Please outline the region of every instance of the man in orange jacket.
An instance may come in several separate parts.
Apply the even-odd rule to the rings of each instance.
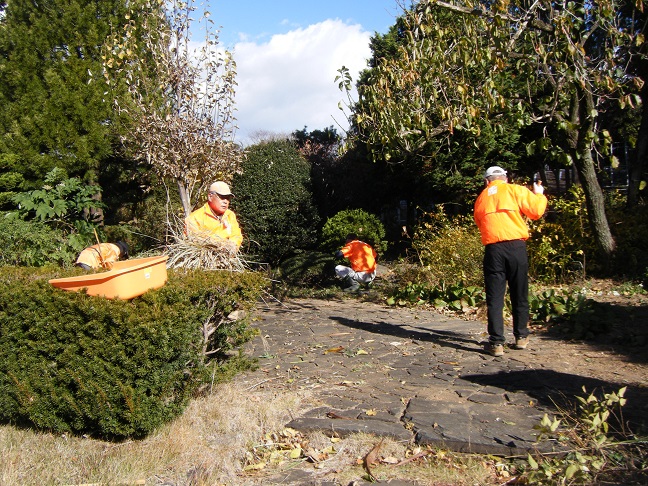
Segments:
[[[102,243],[85,248],[79,255],[75,265],[89,271],[101,268],[111,269],[113,263],[121,259],[127,259],[129,249],[127,243],[118,240],[115,244],[111,243]]]
[[[507,172],[499,166],[488,167],[484,175],[486,187],[477,198],[474,207],[474,218],[481,234],[481,240],[485,247],[483,266],[486,295],[489,340],[484,349],[493,356],[503,356],[505,339],[504,334],[503,309],[507,283],[509,287],[512,308],[513,328],[516,349],[526,349],[529,339],[528,321],[529,317],[528,286],[528,258],[525,241],[529,238],[529,232],[524,216],[534,220],[539,219],[544,214],[547,204],[544,188],[539,181],[533,183],[533,192],[523,186],[508,183]]]
[[[336,252],[335,256],[339,258],[347,258],[352,266],[338,265],[335,268],[336,275],[348,284],[343,291],[352,292],[359,290],[361,284],[369,285],[375,279],[377,265],[376,263],[377,253],[370,245],[357,239],[356,234],[349,234],[346,239],[346,243],[341,249]]]
[[[218,181],[210,185],[207,202],[202,206],[191,213],[186,222],[187,231],[192,233],[209,236],[215,239],[220,239],[225,242],[229,242],[234,250],[238,250],[242,243],[243,239],[241,230],[235,214],[229,207],[230,201],[233,195],[228,184],[222,181]]]

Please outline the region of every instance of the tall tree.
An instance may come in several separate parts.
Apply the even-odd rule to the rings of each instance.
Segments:
[[[566,158],[576,165],[587,198],[590,220],[599,248],[609,256],[615,247],[604,210],[602,190],[597,180],[592,153],[598,137],[597,106],[613,96],[623,103],[634,103],[634,94],[641,81],[628,75],[622,58],[617,57],[621,47],[643,41],[637,32],[621,29],[615,3],[611,1],[559,4],[543,1],[528,3],[523,1],[490,3],[471,1],[460,4],[423,0],[406,15],[406,35],[398,56],[380,62],[370,77],[370,82],[359,91],[363,111],[353,114],[360,135],[365,136],[375,158],[397,159],[421,152],[435,137],[446,136],[458,129],[479,132],[484,121],[494,125],[503,114],[514,114],[520,124],[552,121],[562,133],[562,148]]]
[[[130,96],[127,101],[115,96],[118,111],[127,113],[127,127],[123,140],[133,156],[151,167],[163,180],[170,179],[176,183],[185,215],[190,215],[195,197],[214,180],[221,179],[229,181],[238,170],[242,157],[242,151],[233,141],[235,126],[233,104],[236,82],[235,64],[230,52],[218,48],[218,32],[213,27],[207,11],[196,24],[192,18],[197,9],[193,1],[185,2],[177,0],[167,3],[156,0],[145,0],[139,4],[134,4],[127,23],[122,30],[117,31],[108,47],[104,61],[106,79],[117,89],[125,83]],[[192,41],[192,32],[199,24],[205,34],[204,41],[197,49]],[[142,46],[148,55],[141,55]]]
[[[648,155],[648,82],[648,45],[645,41],[648,29],[648,11],[643,8],[645,2],[635,2],[631,0],[627,0],[622,3],[619,11],[620,21],[626,31],[633,33],[638,42],[625,46],[621,53],[627,60],[629,71],[634,79],[644,81],[639,90],[639,94],[642,102],[641,115],[635,147],[635,156],[631,164],[629,172],[629,182],[627,200],[627,206],[631,211],[638,203],[640,193],[646,194],[646,171]]]
[[[24,0],[12,0],[2,4],[0,11],[0,129],[0,173],[5,181],[12,181],[14,188],[25,189],[37,187],[49,171],[55,167],[63,168],[71,176],[80,176],[89,184],[97,181],[97,169],[113,152],[112,105],[104,96],[105,84],[93,82],[101,72],[101,47],[113,25],[122,23],[121,19],[125,14],[125,0],[46,0],[39,2]],[[12,191],[11,187],[0,187],[0,192],[7,190]]]

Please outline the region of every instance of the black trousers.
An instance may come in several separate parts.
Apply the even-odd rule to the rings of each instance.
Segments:
[[[505,343],[503,313],[507,282],[509,289],[512,308],[513,330],[515,338],[522,338],[528,336],[529,305],[528,296],[528,257],[525,240],[512,240],[491,244],[485,246],[485,253],[483,265],[486,293],[488,329],[490,343]]]

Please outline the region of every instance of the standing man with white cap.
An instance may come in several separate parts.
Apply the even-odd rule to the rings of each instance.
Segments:
[[[217,239],[219,238],[231,243],[236,251],[239,249],[243,240],[241,231],[235,213],[229,209],[230,201],[233,195],[228,185],[222,181],[216,181],[209,188],[207,202],[201,207],[191,213],[187,219],[187,232],[205,235]]]
[[[529,231],[524,216],[534,220],[539,219],[546,211],[547,201],[541,182],[533,182],[533,192],[524,186],[508,183],[507,172],[499,166],[488,167],[484,175],[486,186],[475,202],[474,209],[474,218],[481,234],[481,239],[485,247],[483,266],[486,295],[489,340],[484,349],[493,356],[503,356],[505,343],[503,313],[506,288],[508,283],[511,299],[515,349],[526,349],[529,339],[528,321],[529,317],[528,286],[528,260],[526,241],[529,237]]]

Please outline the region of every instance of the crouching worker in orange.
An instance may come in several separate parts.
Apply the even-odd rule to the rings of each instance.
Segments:
[[[89,271],[101,268],[111,268],[113,263],[119,260],[128,258],[129,247],[124,241],[117,241],[115,244],[111,243],[102,243],[88,247],[81,252],[78,257],[75,265]]]
[[[230,200],[233,196],[228,185],[224,181],[219,181],[212,184],[209,189],[207,202],[201,207],[191,213],[187,219],[186,224],[188,234],[191,233],[225,241],[230,243],[234,250],[238,250],[242,244],[243,238],[235,213],[229,209]]]
[[[345,284],[344,292],[355,292],[359,290],[361,284],[368,286],[372,283],[376,275],[376,263],[377,253],[370,245],[357,239],[357,235],[349,234],[346,239],[346,245],[336,252],[335,256],[339,258],[347,258],[352,266],[336,265],[335,270],[337,277],[341,278]]]

